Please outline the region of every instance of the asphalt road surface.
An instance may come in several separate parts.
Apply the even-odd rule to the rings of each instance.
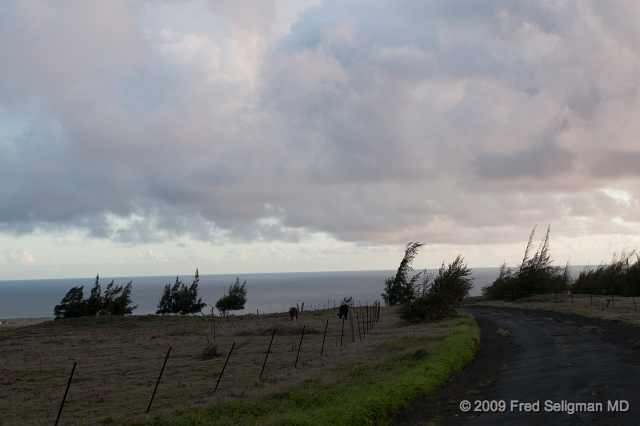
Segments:
[[[471,313],[478,318],[487,320],[508,331],[514,350],[506,362],[506,367],[490,386],[481,387],[478,393],[466,397],[471,404],[469,412],[461,411],[459,403],[456,419],[448,424],[473,426],[482,425],[570,425],[577,424],[614,425],[640,425],[640,350],[634,349],[633,344],[629,339],[629,325],[621,324],[612,327],[597,327],[602,324],[612,325],[611,321],[584,319],[571,320],[574,316],[547,312],[535,315],[530,312],[476,306],[459,309]],[[615,327],[625,328],[625,339],[607,339],[609,331],[615,337]],[[632,336],[639,329],[630,327]],[[582,411],[590,408],[598,411]],[[639,332],[636,342],[640,340]]]

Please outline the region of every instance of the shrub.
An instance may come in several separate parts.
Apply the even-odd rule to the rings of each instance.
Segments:
[[[443,293],[430,293],[426,295],[419,297],[413,301],[408,301],[403,304],[399,310],[399,314],[401,318],[409,322],[414,323],[425,321],[433,321],[457,314],[454,308],[455,300],[451,295]]]

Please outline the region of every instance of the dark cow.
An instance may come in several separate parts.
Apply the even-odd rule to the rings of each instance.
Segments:
[[[340,306],[338,315],[340,319],[346,319],[348,314],[349,309],[349,305],[345,304],[344,304]]]
[[[297,307],[291,307],[289,310],[289,314],[291,318],[292,322],[294,320],[294,316],[297,322],[298,314],[299,312]]]

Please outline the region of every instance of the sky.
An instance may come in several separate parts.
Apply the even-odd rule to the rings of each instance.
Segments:
[[[640,2],[621,1],[393,0],[246,0],[84,1],[13,0],[0,2],[0,185],[0,279],[191,274],[198,267],[201,274],[304,271],[374,270],[397,268],[407,242],[425,242],[413,266],[434,269],[462,254],[470,267],[515,266],[521,259],[530,232],[537,225],[536,243],[550,225],[551,253],[557,264],[599,264],[621,250],[637,248],[640,231]]]

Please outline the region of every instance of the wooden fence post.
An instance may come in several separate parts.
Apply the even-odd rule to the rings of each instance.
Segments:
[[[358,325],[359,339],[361,343],[362,340],[361,330],[360,327],[359,316],[357,312],[356,313],[356,321]]]

